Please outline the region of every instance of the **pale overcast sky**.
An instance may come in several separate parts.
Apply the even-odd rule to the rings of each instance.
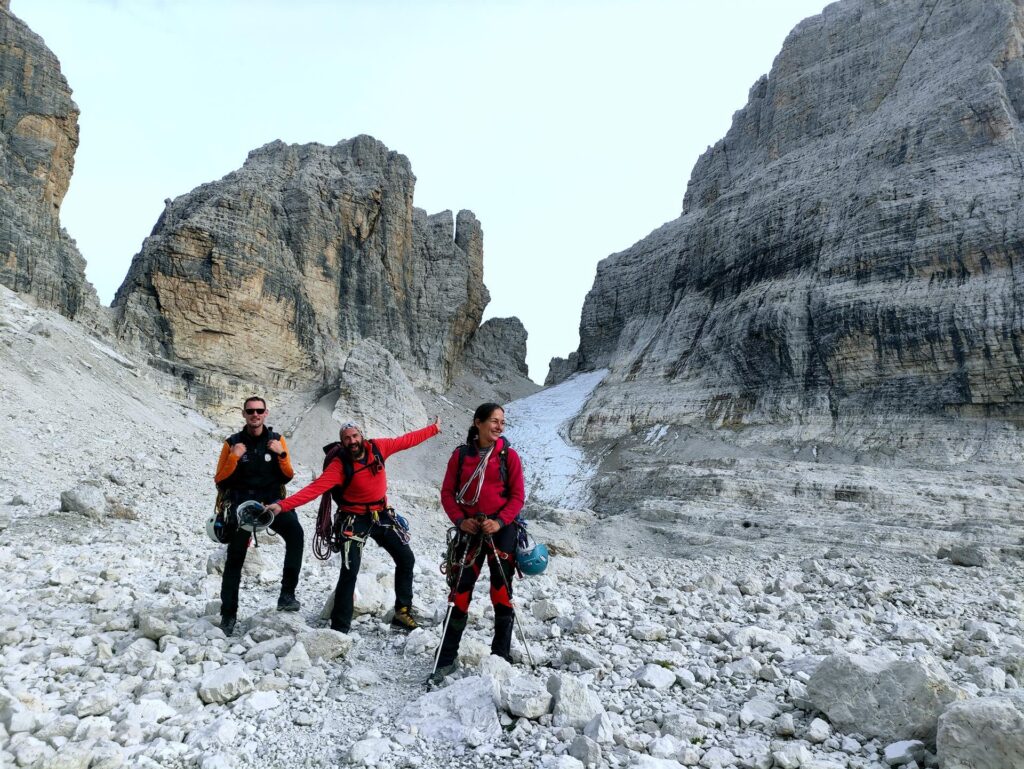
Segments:
[[[822,11],[824,0],[521,0],[288,0],[12,0],[11,10],[43,37],[59,59],[80,110],[81,141],[61,219],[88,262],[87,275],[107,305],[168,199],[239,168],[250,150],[273,140],[332,143],[366,132],[409,157],[417,180],[414,204],[429,211],[472,209],[484,227],[485,279],[493,299],[484,317],[517,315],[528,329],[530,376],[543,382],[550,356],[565,356],[577,347],[580,311],[600,259],[627,247],[679,214],[687,180],[698,155],[723,136],[758,76],[767,73],[788,32],[802,19]]]

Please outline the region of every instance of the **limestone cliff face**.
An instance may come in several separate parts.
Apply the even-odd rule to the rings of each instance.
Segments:
[[[241,169],[169,202],[115,297],[119,335],[192,383],[201,398],[214,403],[229,378],[274,387],[335,386],[353,346],[370,339],[394,357],[414,386],[441,390],[458,373],[462,352],[478,327],[489,296],[482,280],[483,228],[471,212],[428,214],[413,207],[414,178],[408,160],[369,136],[361,136],[330,147],[317,144],[289,145],[277,141],[252,152]]]
[[[1021,416],[1024,403],[1024,207],[1024,130],[1024,11],[1011,0],[842,0],[794,28],[768,76],[755,83],[726,136],[700,158],[691,177],[680,216],[631,248],[602,262],[582,313],[576,370],[612,369],[573,429],[575,437],[587,441],[630,434],[657,424],[740,427],[804,421],[837,427],[848,420],[901,414]]]
[[[478,329],[466,351],[466,368],[479,376],[485,381],[494,384],[512,377],[528,377],[528,368],[525,361],[527,350],[527,331],[518,318],[490,318]]]
[[[94,311],[99,307],[95,291],[84,277],[85,263],[69,235],[60,227],[59,210],[69,184],[79,139],[78,111],[57,59],[41,38],[10,12],[8,2],[0,3],[0,282],[13,290],[33,296],[40,305],[57,310],[71,319]]]

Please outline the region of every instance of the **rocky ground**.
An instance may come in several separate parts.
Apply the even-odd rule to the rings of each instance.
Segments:
[[[590,511],[533,505],[533,533],[557,548],[547,574],[516,582],[517,602],[534,668],[517,638],[512,667],[487,655],[491,615],[484,590],[478,590],[459,671],[433,692],[424,687],[444,610],[445,584],[438,570],[446,526],[433,488],[419,480],[394,479],[391,499],[413,524],[418,612],[434,624],[407,635],[389,630],[391,562],[373,545],[367,547],[353,634],[330,632],[319,615],[337,576],[337,564],[306,557],[297,615],[274,611],[283,547],[270,537],[248,553],[239,632],[228,640],[216,626],[222,551],[201,532],[213,500],[211,476],[224,429],[164,397],[156,377],[58,316],[26,306],[0,288],[0,424],[0,565],[7,576],[0,587],[0,767],[277,767],[345,765],[392,767],[649,767],[872,769],[891,766],[988,769],[1024,766],[1024,640],[1024,577],[1017,552],[955,547],[941,559],[918,548],[866,547],[858,537],[827,543],[797,537],[785,550],[750,541],[744,548],[693,550],[688,558],[666,558],[662,543],[673,522],[636,524],[622,515],[598,518]],[[301,512],[311,535],[313,508]],[[821,526],[858,526],[829,518]]]

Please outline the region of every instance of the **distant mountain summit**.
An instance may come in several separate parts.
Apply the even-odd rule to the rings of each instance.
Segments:
[[[843,0],[799,24],[788,37],[768,76],[755,83],[726,136],[698,159],[679,216],[629,249],[603,260],[581,314],[581,344],[573,361],[554,360],[551,382],[577,370],[612,370],[576,424],[575,436],[587,441],[630,434],[661,424],[745,427],[796,422],[831,428],[848,419],[875,418],[892,427],[893,415],[1004,416],[1015,420],[1024,415],[1024,132],[1020,123],[1024,109],[1024,26],[1018,5],[1008,0],[896,1]]]
[[[40,305],[81,321],[100,307],[94,288],[84,278],[85,263],[74,242],[60,225],[59,210],[69,184],[79,139],[78,110],[58,61],[41,38],[9,11],[9,0],[0,1],[0,283],[20,293],[32,296]]]
[[[225,378],[264,382],[284,388],[335,381],[350,350],[363,340],[372,340],[393,355],[414,385],[442,391],[460,370],[461,355],[477,331],[489,296],[483,282],[483,237],[481,225],[470,211],[429,215],[413,206],[414,176],[407,158],[366,135],[332,145],[289,145],[276,141],[252,152],[241,169],[170,202],[134,261],[114,300],[119,337],[146,351],[157,365],[172,368],[191,381],[199,397],[215,401]]]

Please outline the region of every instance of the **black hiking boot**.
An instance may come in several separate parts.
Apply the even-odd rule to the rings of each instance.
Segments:
[[[410,632],[420,627],[419,623],[412,615],[409,607],[400,607],[395,610],[394,615],[391,621],[391,627],[399,629],[406,632]]]
[[[439,665],[435,671],[428,677],[424,683],[429,688],[435,688],[441,685],[446,677],[458,669],[459,664],[457,659],[450,664],[446,665]]]
[[[282,592],[279,597],[277,604],[277,610],[287,612],[296,612],[300,610],[301,606],[300,602],[295,598],[294,593],[288,592]]]
[[[221,618],[220,627],[225,636],[230,637],[232,635],[236,625],[236,617],[232,616],[225,616]]]
[[[514,615],[499,615],[495,617],[494,634],[491,646],[491,654],[512,662],[510,651],[514,625]]]

